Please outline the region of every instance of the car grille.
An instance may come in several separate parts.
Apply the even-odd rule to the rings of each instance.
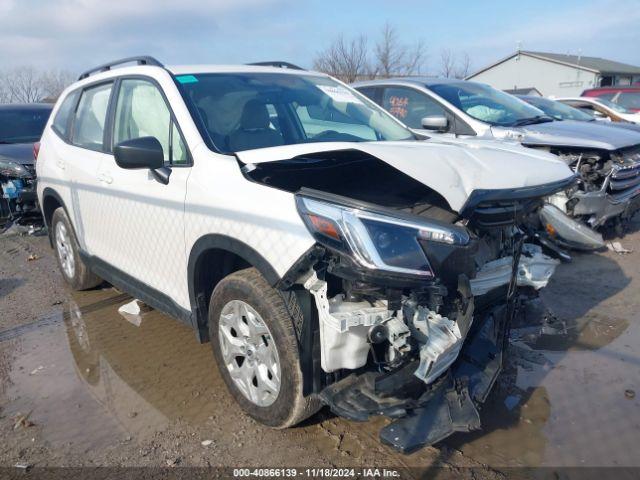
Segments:
[[[472,222],[477,226],[481,228],[497,228],[512,225],[516,225],[522,223],[524,217],[541,204],[540,199],[533,198],[516,201],[482,203],[476,207],[471,218]]]
[[[621,162],[613,165],[607,189],[609,194],[616,203],[624,202],[640,194],[640,147],[623,154]]]

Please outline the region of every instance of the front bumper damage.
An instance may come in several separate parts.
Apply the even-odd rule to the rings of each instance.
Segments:
[[[542,248],[533,244],[524,244],[517,271],[517,284],[521,287],[531,287],[537,290],[545,287],[560,262],[542,253]],[[513,257],[508,256],[486,263],[478,272],[475,278],[471,280],[471,289],[474,296],[483,295],[494,289],[508,284],[511,278],[513,265]]]
[[[474,321],[474,327],[469,334],[456,361],[452,365],[449,372],[428,386],[414,375],[418,361],[410,363],[395,372],[387,373],[368,372],[350,376],[325,388],[320,396],[335,414],[357,421],[365,421],[375,415],[383,415],[394,420],[380,431],[381,441],[404,453],[409,453],[442,440],[455,432],[466,432],[479,429],[481,424],[477,407],[486,400],[502,368],[509,327],[514,310],[511,301],[493,308]]]
[[[572,182],[572,176],[560,185],[526,192],[493,192],[459,216],[428,202],[411,206],[408,214],[389,210],[340,197],[305,191],[298,208],[319,245],[296,264],[286,284],[300,285],[297,295],[309,316],[300,331],[301,367],[306,379],[303,390],[318,396],[335,414],[362,422],[377,414],[394,420],[380,434],[382,441],[405,453],[436,442],[457,431],[469,431],[481,427],[477,406],[485,400],[502,368],[502,358],[519,286],[536,290],[545,286],[559,262],[543,254],[540,246],[524,244],[525,232],[520,227],[541,207],[544,198]],[[397,224],[386,229],[379,226],[384,215],[395,216]],[[397,265],[410,265],[415,268],[398,270]],[[434,220],[429,215],[447,218],[446,222]],[[361,245],[371,245],[363,254]],[[381,255],[390,263],[379,262]]]
[[[338,372],[348,368],[352,373],[322,389],[318,396],[335,414],[356,421],[367,421],[371,416],[382,415],[394,421],[380,431],[381,441],[406,454],[435,443],[454,433],[479,429],[481,425],[478,406],[485,401],[502,368],[502,360],[515,307],[517,285],[537,288],[545,286],[559,262],[542,254],[540,247],[522,243],[513,255],[486,264],[472,281],[460,279],[458,294],[467,298],[454,314],[455,321],[433,311],[410,298],[404,298],[400,311],[392,311],[384,301],[371,305],[345,302],[341,296],[328,298],[326,283],[311,271],[303,285],[314,296],[318,314],[322,369],[326,372]],[[392,369],[366,368],[368,354],[375,341],[375,328],[383,326],[386,330],[385,337],[397,352],[409,351],[411,342],[418,347],[418,355]],[[496,298],[487,299],[487,292],[504,292],[505,296]],[[501,268],[492,268],[498,262]]]
[[[618,217],[631,217],[640,207],[640,154],[633,152],[626,157],[619,157],[618,162],[612,164],[609,171],[598,188],[589,188],[577,190],[569,193],[560,193],[551,198],[551,202],[566,213],[568,205],[571,215],[585,218],[588,225],[593,228],[602,227],[608,220]]]
[[[36,186],[35,169],[31,166],[25,166],[29,172],[29,176],[15,177],[0,175],[0,220],[7,220],[10,224],[14,223],[23,224],[37,223],[41,221],[41,214],[36,192]]]

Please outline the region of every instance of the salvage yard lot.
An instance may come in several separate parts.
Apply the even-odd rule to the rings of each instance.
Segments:
[[[451,437],[442,444],[405,457],[380,444],[376,435],[384,420],[360,424],[337,418],[324,410],[297,428],[275,432],[240,414],[212,363],[211,346],[198,344],[191,330],[154,310],[136,318],[123,318],[116,310],[131,298],[107,286],[87,292],[72,293],[64,287],[46,237],[0,236],[0,426],[4,440],[0,446],[0,465],[67,466],[294,466],[477,467],[476,471],[461,469],[458,475],[500,479],[500,469],[512,466],[640,466],[640,349],[640,279],[635,275],[640,269],[640,223],[637,218],[631,232],[621,242],[634,252],[623,256],[611,252],[577,256],[572,264],[561,265],[541,298],[554,315],[546,315],[539,303],[530,304],[513,327],[509,362],[482,412],[483,431]]]

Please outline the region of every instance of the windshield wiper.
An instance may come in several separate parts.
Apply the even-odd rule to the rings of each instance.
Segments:
[[[555,120],[547,115],[538,115],[538,116],[522,119],[515,122],[512,126],[514,127],[544,123],[551,122]]]

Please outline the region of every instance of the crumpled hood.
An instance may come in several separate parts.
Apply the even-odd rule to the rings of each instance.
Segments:
[[[497,138],[518,140],[525,145],[538,146],[556,146],[579,147],[611,151],[640,144],[640,133],[624,129],[614,129],[610,127],[589,122],[567,121],[556,121],[520,127],[491,127],[493,135]]]
[[[343,150],[359,150],[381,160],[439,193],[446,199],[453,210],[460,211],[471,194],[475,190],[488,190],[511,189],[537,186],[561,181],[573,176],[572,171],[555,156],[547,153],[518,147],[518,153],[514,151],[512,146],[499,147],[481,142],[462,146],[444,141],[403,141],[399,142],[347,142],[313,143],[283,146],[244,151],[236,154],[240,161],[245,164],[256,164],[290,159],[307,154]]]
[[[22,143],[20,144],[0,144],[0,158],[6,159],[20,164],[29,165],[34,164],[33,151],[33,143]]]

